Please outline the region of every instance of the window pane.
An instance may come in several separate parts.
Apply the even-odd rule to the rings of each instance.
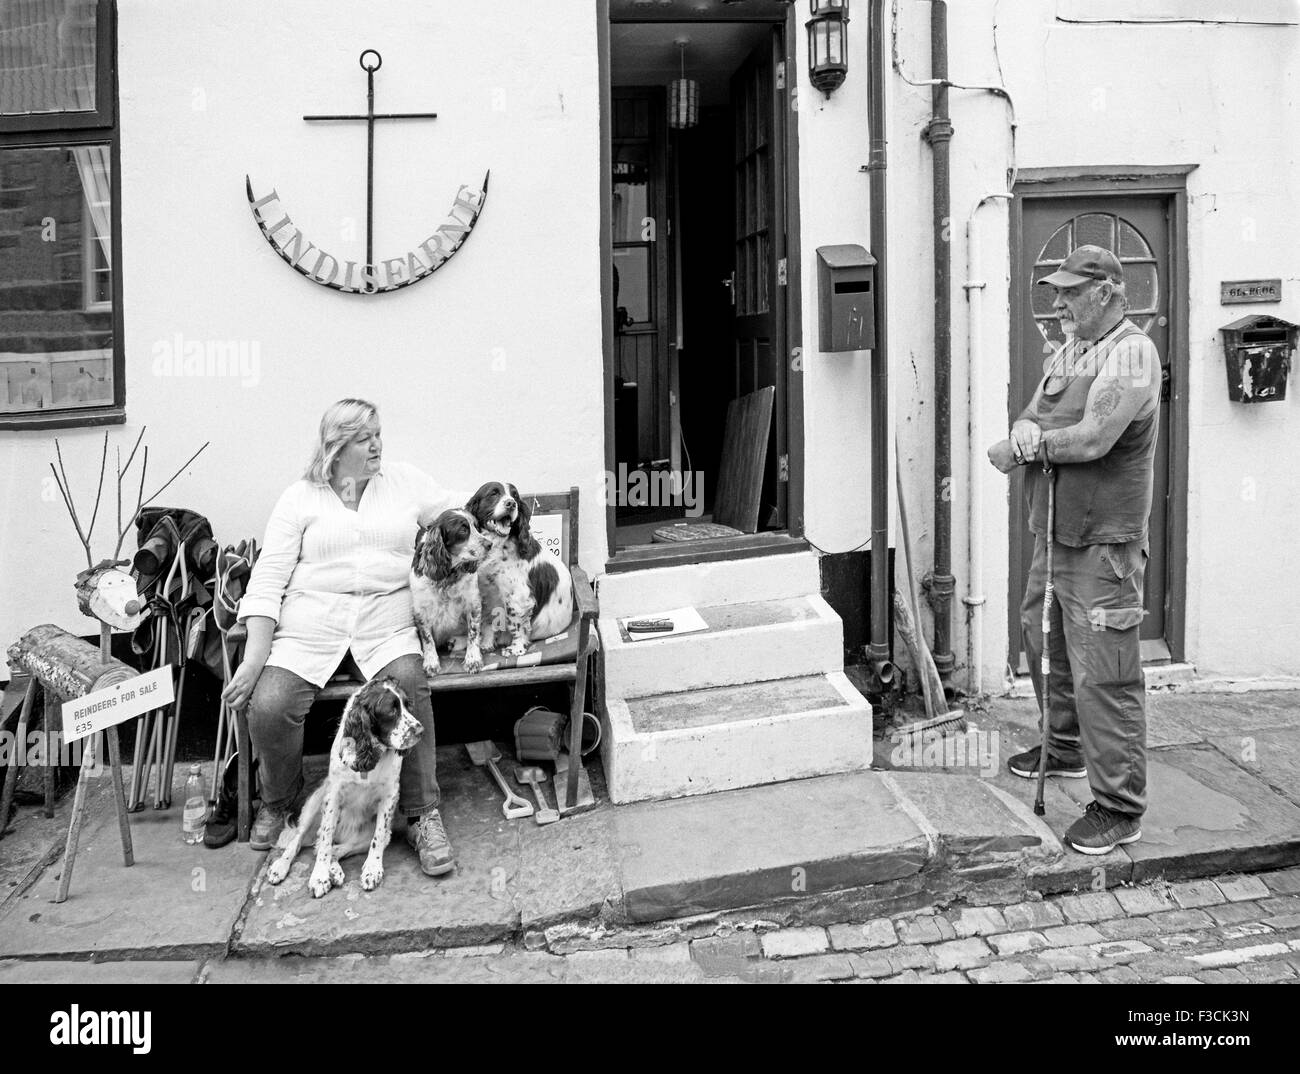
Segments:
[[[613,242],[632,242],[643,241],[643,222],[648,216],[648,188],[650,173],[648,144],[640,143],[614,146],[613,154]]]
[[[625,319],[625,323],[644,325],[650,321],[650,250],[645,245],[613,249],[614,267],[616,274],[617,307],[625,309],[630,320]]]
[[[95,0],[0,0],[0,114],[13,115],[67,111],[93,111],[96,107],[96,76],[97,6]]]
[[[109,404],[113,401],[111,190],[108,146],[90,145],[71,148],[28,148],[0,150],[0,329],[0,413],[43,411]]]

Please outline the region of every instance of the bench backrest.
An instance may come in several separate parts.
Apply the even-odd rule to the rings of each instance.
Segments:
[[[539,494],[521,493],[521,497],[528,506],[531,512],[530,529],[534,537],[553,551],[570,567],[577,566],[579,530],[579,489],[575,486],[565,492]]]

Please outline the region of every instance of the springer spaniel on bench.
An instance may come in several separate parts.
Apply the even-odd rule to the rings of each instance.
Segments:
[[[374,890],[383,880],[383,853],[388,843],[398,800],[402,756],[419,741],[424,729],[408,708],[408,699],[396,679],[390,676],[368,681],[348,700],[331,748],[329,772],[321,785],[312,793],[295,825],[285,827],[276,847],[283,852],[268,868],[267,879],[272,885],[283,882],[302,846],[315,844],[316,855],[308,886],[312,896],[318,899],[345,880],[340,860],[370,846],[361,875],[362,889]]]
[[[467,636],[464,669],[468,674],[482,671],[483,662],[480,649],[481,597],[477,572],[489,545],[468,511],[451,509],[443,512],[431,525],[421,528],[416,539],[410,581],[417,632],[423,653],[424,667],[428,675],[439,674],[440,668],[437,647],[449,645],[457,636]]]
[[[540,544],[531,534],[529,523],[531,512],[512,483],[490,482],[481,487],[465,506],[490,544],[489,550],[479,569],[482,594],[482,653],[494,652],[499,634],[510,638],[504,653],[510,656],[524,655],[531,641],[552,637],[568,628],[573,618],[574,602],[572,579],[567,565]]]

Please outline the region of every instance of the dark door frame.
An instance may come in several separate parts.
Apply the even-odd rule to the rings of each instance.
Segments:
[[[786,258],[787,267],[785,340],[780,342],[789,368],[787,402],[789,473],[787,500],[787,538],[776,540],[769,533],[734,539],[738,554],[766,554],[766,550],[788,551],[794,542],[803,547],[804,521],[804,448],[801,280],[799,191],[798,176],[798,112],[792,107],[784,110],[784,187],[786,230],[784,250],[776,253]],[[596,0],[599,95],[600,147],[599,193],[605,464],[606,472],[615,473],[614,406],[613,390],[615,363],[612,246],[612,209],[609,179],[612,168],[612,98],[610,48],[610,0]],[[788,101],[797,99],[799,43],[803,38],[794,4],[789,6],[784,23],[785,80]],[[616,569],[616,504],[606,502],[607,568]],[[726,548],[701,549],[699,559],[727,558]],[[636,565],[655,565],[659,557],[643,550],[634,557]],[[663,557],[680,561],[684,554],[681,548],[665,544]],[[742,16],[724,21],[756,21]]]
[[[1165,627],[1171,662],[1185,661],[1187,528],[1189,316],[1186,177],[1197,164],[1162,166],[1112,166],[1021,169],[1017,174],[1010,210],[1010,318],[1012,354],[1020,346],[1025,304],[1029,298],[1023,283],[1027,273],[1022,254],[1023,208],[1025,199],[1144,196],[1164,197],[1167,205],[1171,299],[1170,354],[1164,358],[1171,364],[1168,495],[1168,534]],[[1009,578],[1014,578],[1025,534],[1010,532]],[[1016,614],[1022,594],[1010,594],[1009,616]]]

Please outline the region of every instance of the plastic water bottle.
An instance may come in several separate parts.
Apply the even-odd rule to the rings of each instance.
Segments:
[[[184,842],[191,845],[201,843],[204,837],[207,808],[207,796],[200,764],[194,763],[190,767],[184,790],[183,835]]]

